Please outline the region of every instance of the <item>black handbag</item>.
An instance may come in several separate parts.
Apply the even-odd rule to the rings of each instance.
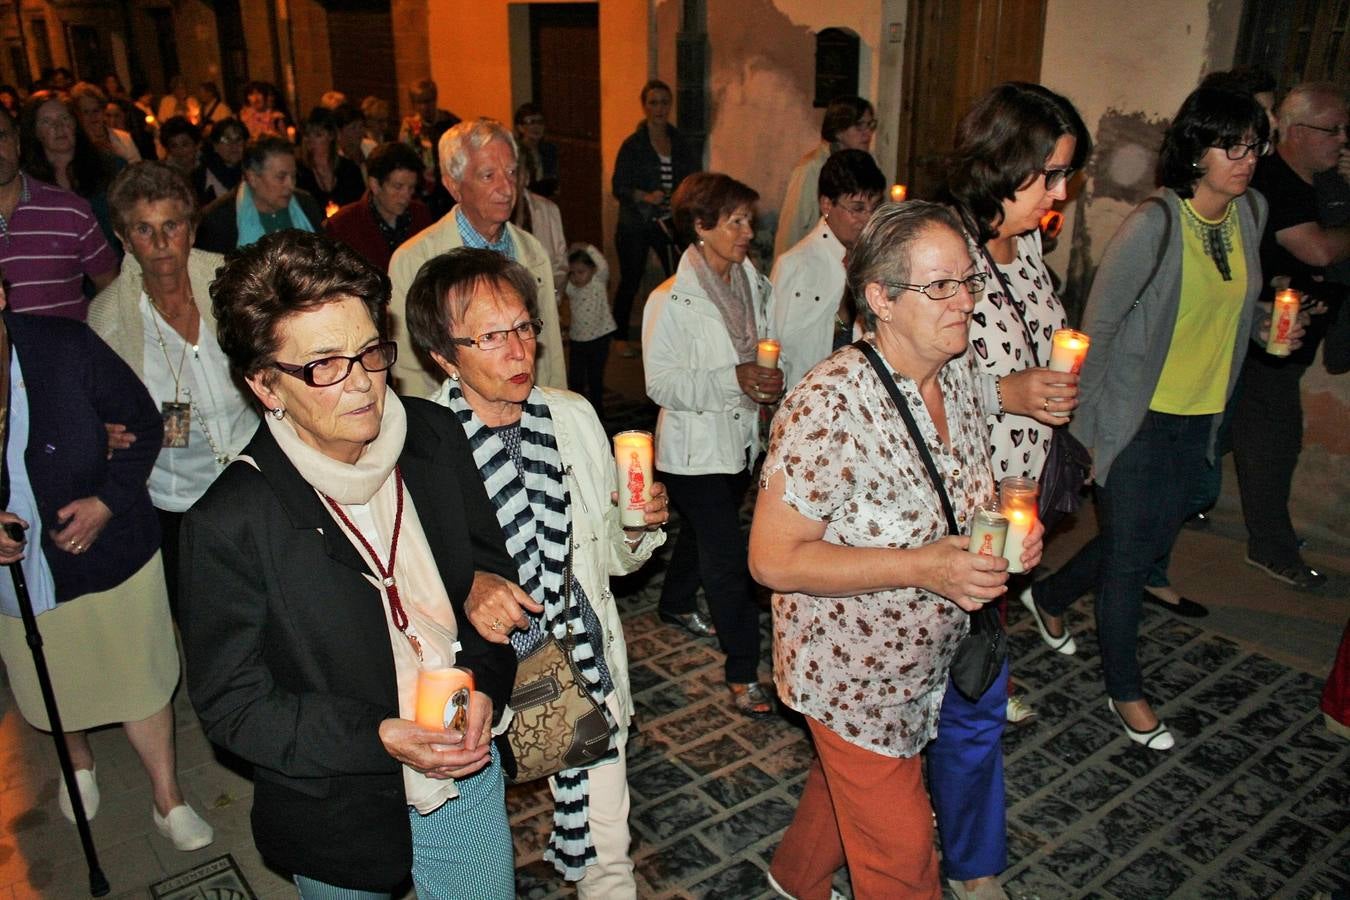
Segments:
[[[1048,531],[1060,519],[1077,511],[1083,503],[1083,491],[1092,469],[1093,460],[1087,448],[1068,431],[1067,423],[1052,427],[1045,463],[1039,477],[1038,515]],[[1011,287],[989,254],[983,250],[984,259],[997,279],[1010,306],[1016,314],[1021,325],[1035,366],[1041,366],[1035,340],[1026,323],[1021,310],[1014,301]]]
[[[968,700],[975,703],[987,691],[997,678],[1007,657],[1006,635],[996,609],[992,604],[986,604],[970,614],[970,631],[958,646],[948,671],[955,687]],[[940,500],[947,522],[949,534],[957,536],[961,535],[951,503],[936,466],[909,407],[875,349],[866,340],[859,340],[852,345],[862,352],[872,365],[902,417]]]

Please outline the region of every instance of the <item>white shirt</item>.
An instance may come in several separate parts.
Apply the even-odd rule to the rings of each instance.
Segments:
[[[191,404],[190,439],[187,447],[161,449],[147,484],[154,506],[170,512],[184,512],[204,493],[224,467],[217,459],[218,453],[230,458],[237,455],[253,434],[259,421],[255,410],[231,378],[229,364],[213,334],[199,322],[197,344],[192,345],[161,319],[143,291],[139,300],[145,333],[144,382],[155,403],[180,402]]]

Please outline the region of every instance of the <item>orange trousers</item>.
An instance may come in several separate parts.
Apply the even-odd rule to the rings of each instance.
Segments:
[[[874,753],[846,741],[808,715],[807,721],[815,742],[816,758],[808,775],[796,814],[775,854],[770,871],[780,886],[798,900],[829,900],[834,873],[846,862],[856,900],[940,900],[941,892],[931,805],[923,784],[921,757],[895,758]]]

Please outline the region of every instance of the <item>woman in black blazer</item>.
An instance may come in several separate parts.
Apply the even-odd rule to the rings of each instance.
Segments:
[[[253,440],[184,519],[181,615],[192,699],[210,739],[254,764],[256,778],[252,824],[256,844],[267,861],[293,874],[303,898],[338,886],[383,896],[402,888],[411,872],[419,897],[514,897],[511,842],[504,807],[503,768],[512,765],[490,741],[512,686],[515,662],[511,649],[486,643],[462,618],[463,604],[472,593],[519,590],[490,572],[515,575],[462,431],[449,413],[424,401],[399,399],[385,388],[397,347],[378,335],[376,312],[388,298],[388,280],[348,249],[318,235],[290,230],[270,235],[232,257],[211,287],[220,345],[267,413]],[[423,728],[412,721],[418,671],[452,665],[469,668],[477,679],[464,732]]]

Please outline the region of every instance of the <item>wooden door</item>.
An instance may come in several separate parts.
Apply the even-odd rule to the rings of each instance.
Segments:
[[[604,194],[600,138],[598,5],[593,3],[532,4],[530,8],[531,55],[533,100],[542,108],[547,125],[545,139],[559,147],[559,188],[553,199],[559,205],[567,241],[585,241],[603,247],[601,212]]]
[[[1039,81],[1045,17],[1045,0],[910,0],[896,170],[901,181],[909,185],[911,197],[930,197],[942,180],[942,162],[951,149],[956,126],[973,101],[994,85],[1008,80]]]
[[[343,92],[352,104],[358,107],[366,96],[376,96],[389,102],[397,109],[399,97],[394,61],[395,57],[391,10],[388,2],[346,2],[330,4],[328,10],[328,28],[334,89]]]

